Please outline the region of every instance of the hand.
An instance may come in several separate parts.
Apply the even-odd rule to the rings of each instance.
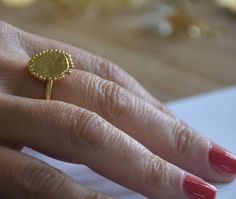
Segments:
[[[153,199],[171,199],[198,198],[213,199],[215,194],[215,188],[197,177],[216,182],[226,182],[234,179],[236,172],[236,157],[228,153],[212,142],[202,137],[172,114],[166,107],[154,98],[128,74],[111,62],[72,46],[24,32],[3,22],[0,22],[0,136],[1,143],[0,150],[0,198],[48,198],[52,199],[95,198],[110,198],[106,196],[84,188],[61,172],[38,160],[21,153],[19,147],[26,146],[58,159],[80,164],[84,164],[106,177],[114,181]],[[44,100],[45,83],[31,76],[26,67],[27,63],[32,56],[42,50],[59,49],[67,51],[72,55],[76,68],[68,78],[54,83],[52,100]]]

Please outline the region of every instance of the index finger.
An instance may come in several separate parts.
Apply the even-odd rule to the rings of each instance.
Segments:
[[[83,50],[77,47],[70,45],[61,42],[46,38],[23,31],[4,22],[0,22],[0,38],[1,36],[1,29],[5,29],[3,35],[8,34],[13,35],[9,38],[2,39],[3,44],[2,47],[11,45],[12,51],[18,53],[14,53],[14,57],[20,56],[16,59],[21,60],[25,57],[25,63],[31,57],[40,51],[44,50],[53,49],[61,49],[69,52],[72,56],[75,63],[75,67],[78,69],[90,72],[99,76],[103,78],[114,82],[124,88],[125,88],[133,93],[137,96],[145,100],[149,103],[153,105],[158,109],[166,113],[170,116],[174,118],[174,114],[164,105],[159,101],[153,97],[129,74],[121,68],[115,64],[108,60],[96,55]],[[25,96],[24,94],[20,96]],[[18,41],[18,43],[15,42]]]

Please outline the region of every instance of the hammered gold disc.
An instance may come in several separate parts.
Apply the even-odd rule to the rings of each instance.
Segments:
[[[28,68],[31,74],[36,77],[42,80],[47,80],[47,82],[45,94],[45,98],[49,100],[51,99],[53,83],[54,80],[62,79],[71,73],[74,66],[71,56],[71,55],[63,51],[59,50],[46,50],[48,51],[43,51],[37,54],[31,58],[28,64]]]
[[[71,55],[63,51],[59,50],[46,50],[48,51],[43,51],[37,54],[33,57],[31,59],[28,64],[28,67],[32,75],[42,80],[56,80],[61,79],[65,77],[71,73],[71,71],[74,67]]]

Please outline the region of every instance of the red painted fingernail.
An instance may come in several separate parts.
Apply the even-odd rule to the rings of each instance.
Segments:
[[[185,192],[187,197],[191,199],[215,199],[217,190],[213,185],[211,185],[208,183],[199,178],[192,176],[186,176],[183,184],[183,188]]]
[[[210,148],[209,153],[209,161],[216,170],[219,171],[229,174],[234,175],[236,174],[236,156],[224,149],[216,145],[214,145]]]

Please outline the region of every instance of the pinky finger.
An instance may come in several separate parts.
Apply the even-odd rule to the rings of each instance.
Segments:
[[[74,181],[63,173],[53,168],[38,160],[16,151],[0,146],[0,188],[0,198],[6,198],[11,199],[15,198],[20,199],[28,198],[41,199],[47,198],[54,199],[79,199],[77,198],[86,199],[111,199],[111,198],[100,193],[93,191],[87,189],[81,186]]]

